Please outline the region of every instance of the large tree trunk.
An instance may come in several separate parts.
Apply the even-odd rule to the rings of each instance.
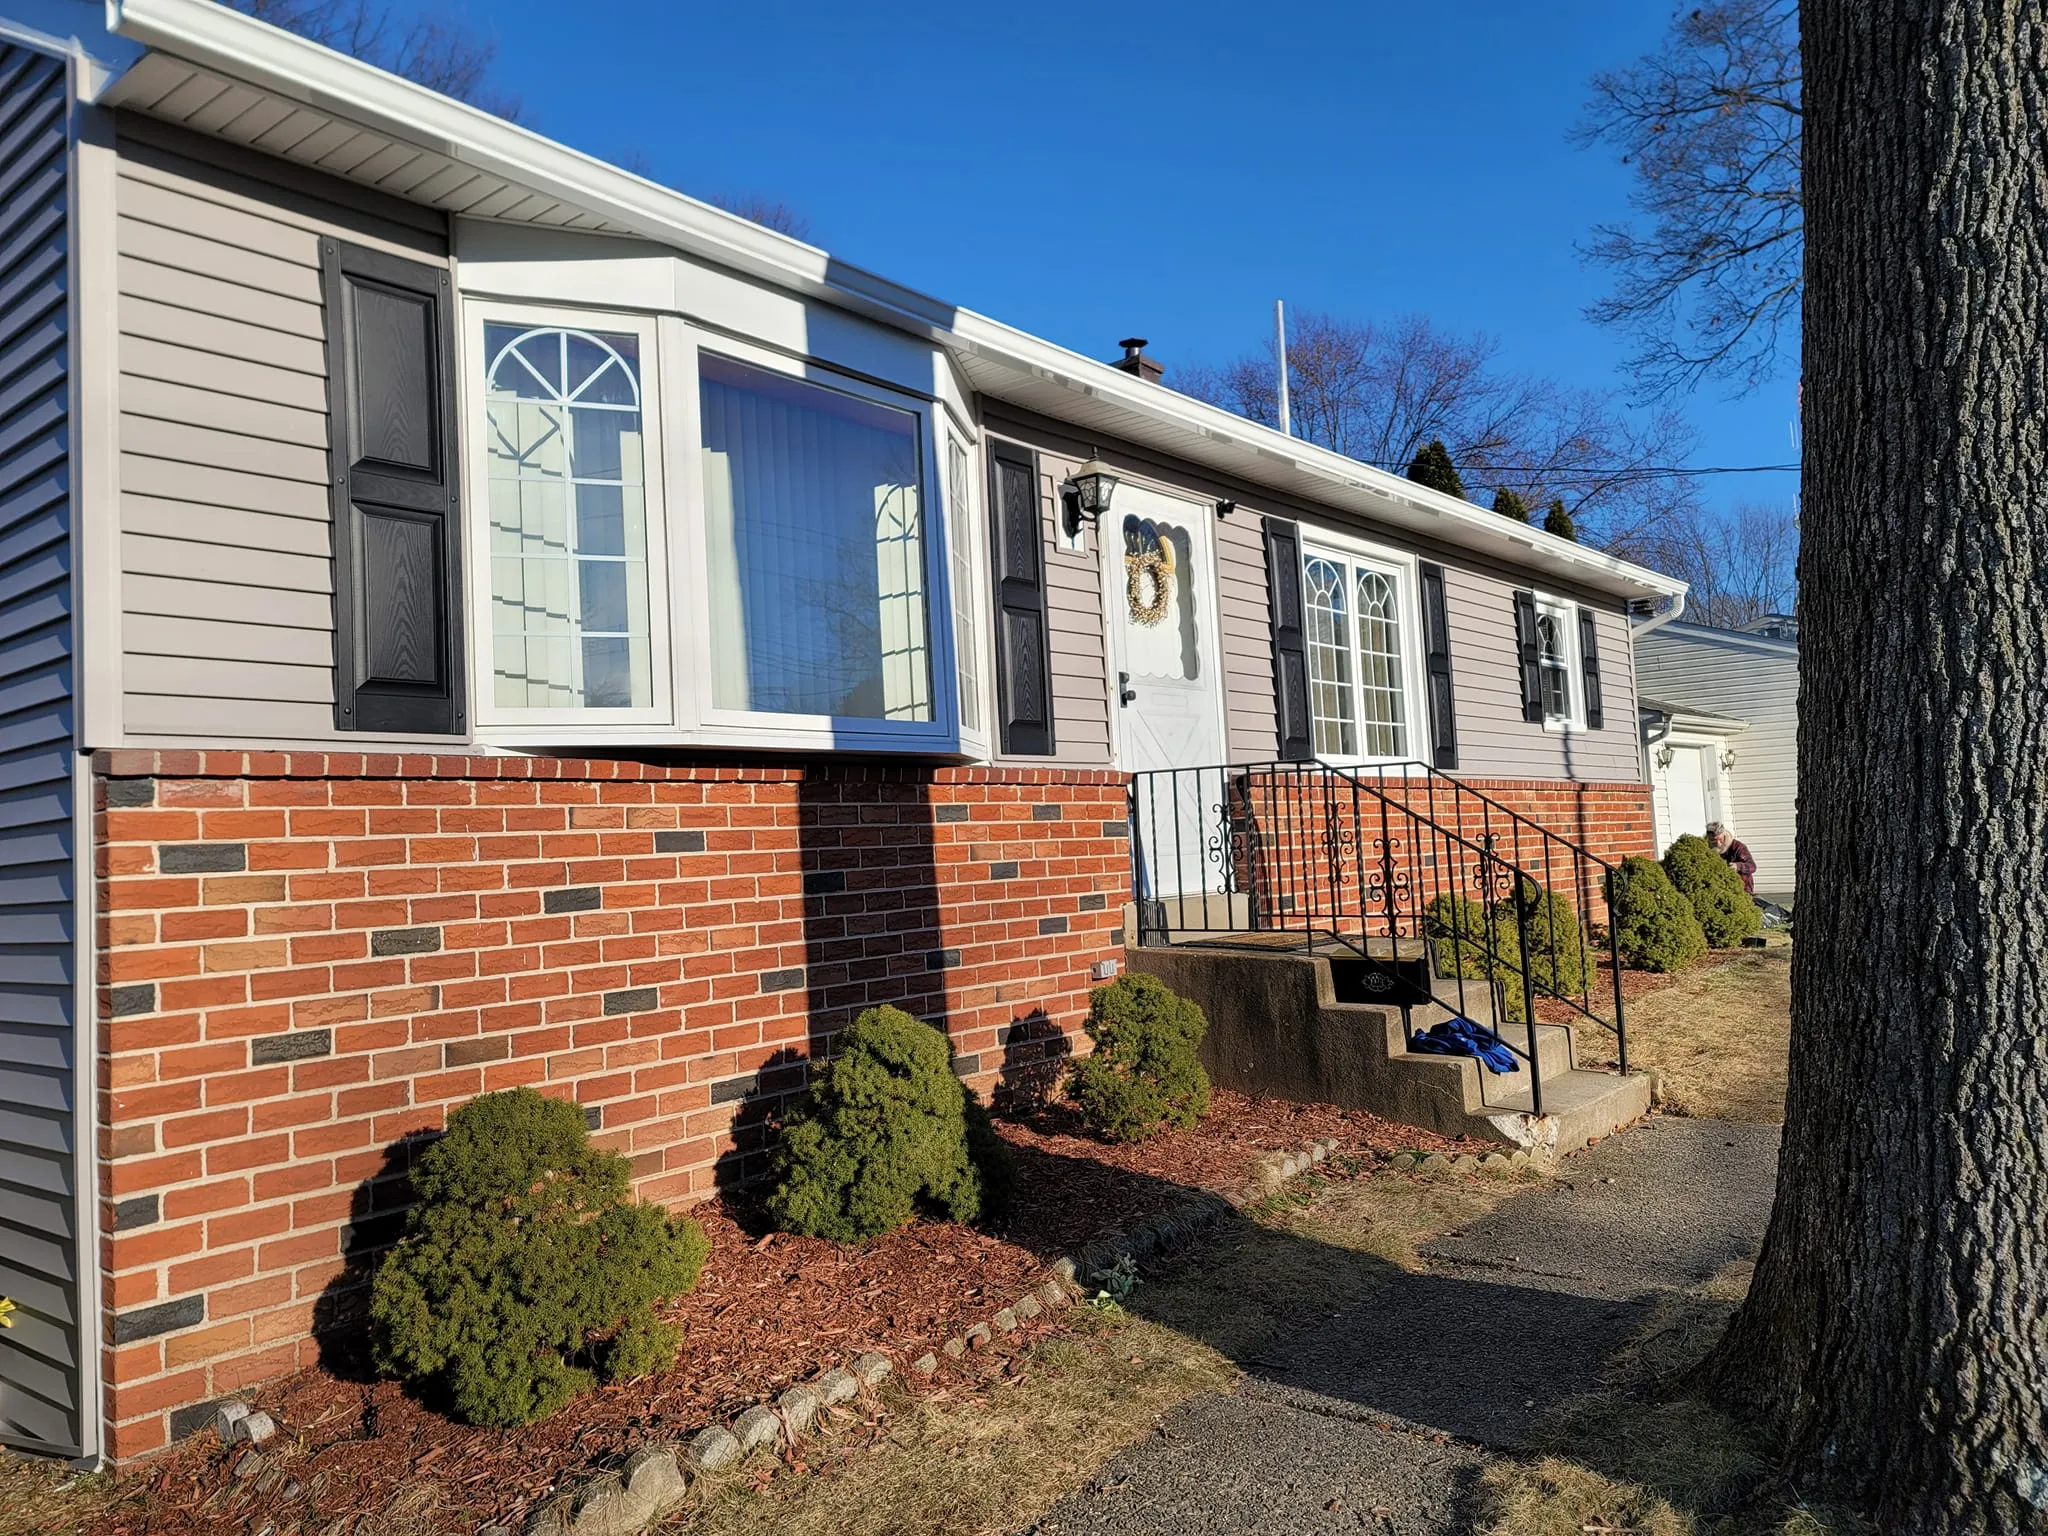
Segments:
[[[1864,1507],[1885,1531],[2048,1530],[2048,793],[2048,325],[2048,7],[2040,0],[1804,0],[1806,126],[1805,470],[1800,581],[1799,902],[1787,1119],[1776,1208],[1750,1297],[1704,1371],[1718,1393],[1776,1423],[1806,1478]]]

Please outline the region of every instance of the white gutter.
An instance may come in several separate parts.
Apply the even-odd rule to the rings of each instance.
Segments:
[[[109,32],[575,206],[640,236],[848,310],[1036,380],[1050,381],[1117,406],[1192,442],[1151,444],[1201,461],[1204,442],[1249,452],[1312,482],[1307,492],[1337,506],[1436,532],[1448,542],[1520,564],[1551,565],[1601,584],[1670,598],[1682,609],[1685,584],[1643,567],[1525,525],[1213,407],[968,310],[960,309],[832,257],[829,253],[682,194],[370,65],[241,14],[214,0],[106,0]]]
[[[1646,619],[1637,622],[1631,614],[1632,637],[1637,639],[1679,619],[1685,610],[1689,583],[1676,583],[1675,590],[1671,591],[1667,603],[1658,611]]]

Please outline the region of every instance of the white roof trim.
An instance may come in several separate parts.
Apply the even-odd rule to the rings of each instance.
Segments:
[[[1117,410],[1126,438],[1257,484],[1434,537],[1521,567],[1624,596],[1683,594],[1685,583],[1421,486],[1154,384],[974,312],[962,310],[839,260],[825,251],[755,224],[384,71],[243,15],[211,0],[107,0],[108,30],[124,39],[583,211],[606,228],[634,234],[947,346],[980,376],[978,385],[996,396],[1050,385]],[[125,104],[117,79],[101,97],[115,106]]]

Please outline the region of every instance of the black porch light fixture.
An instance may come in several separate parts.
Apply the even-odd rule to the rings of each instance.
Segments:
[[[1119,479],[1100,458],[1091,454],[1090,459],[1078,467],[1062,488],[1063,516],[1065,532],[1069,538],[1079,538],[1082,522],[1097,524],[1108,511]]]

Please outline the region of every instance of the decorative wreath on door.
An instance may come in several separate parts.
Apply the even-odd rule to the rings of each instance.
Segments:
[[[1131,621],[1143,627],[1155,627],[1163,621],[1171,599],[1175,562],[1171,545],[1151,521],[1126,525],[1127,604]]]

